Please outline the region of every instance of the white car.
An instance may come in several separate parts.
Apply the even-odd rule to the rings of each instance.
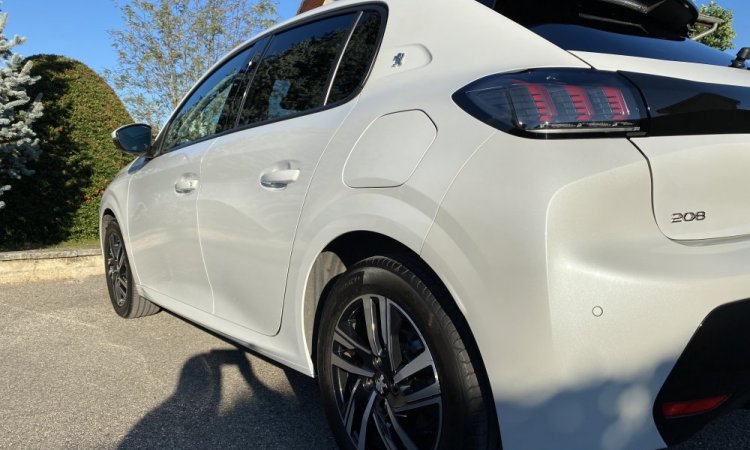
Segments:
[[[699,12],[689,0],[478,1],[474,0],[342,0],[294,18],[267,31],[231,52],[194,86],[152,144],[148,125],[127,125],[113,134],[120,148],[140,156],[114,179],[101,202],[101,236],[113,306],[121,317],[142,317],[164,308],[318,380],[331,427],[342,448],[651,449],[684,441],[720,414],[746,406],[750,386],[750,206],[750,74],[742,61],[685,38]]]

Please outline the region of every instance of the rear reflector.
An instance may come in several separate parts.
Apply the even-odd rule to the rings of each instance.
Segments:
[[[713,410],[722,404],[728,399],[729,395],[722,395],[696,400],[677,402],[670,402],[662,404],[662,412],[665,418],[674,418],[704,413]]]
[[[641,135],[649,115],[637,89],[625,78],[615,73],[573,69],[540,69],[520,73],[495,75],[476,81],[453,95],[455,102],[471,115],[494,127],[514,134],[537,138],[570,137],[583,134],[608,136]]]

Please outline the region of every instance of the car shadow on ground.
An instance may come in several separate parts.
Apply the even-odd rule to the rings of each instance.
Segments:
[[[175,392],[159,406],[146,414],[129,432],[117,448],[124,450],[148,448],[241,448],[286,449],[295,448],[314,449],[335,447],[323,411],[316,382],[309,378],[290,369],[283,369],[294,393],[287,394],[271,390],[255,376],[251,361],[256,360],[243,350],[216,350],[191,357],[183,366]],[[247,384],[249,393],[227,405],[227,401],[222,402],[222,369],[232,366],[239,371]]]

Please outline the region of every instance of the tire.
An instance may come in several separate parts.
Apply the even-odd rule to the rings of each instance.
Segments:
[[[338,279],[324,305],[317,345],[317,367],[324,408],[339,446],[346,449],[412,448],[425,449],[481,449],[498,447],[497,423],[491,396],[484,373],[477,353],[456,327],[463,322],[452,320],[426,283],[429,275],[418,276],[398,261],[385,257],[372,257],[357,263]]]
[[[104,233],[103,252],[104,250],[105,270],[108,290],[111,302],[116,313],[123,318],[137,318],[152,315],[159,312],[160,308],[137,293],[127,255],[122,234],[116,219],[110,216],[106,216],[103,220]]]

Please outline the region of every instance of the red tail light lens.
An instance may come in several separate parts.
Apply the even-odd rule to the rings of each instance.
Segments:
[[[638,135],[643,134],[648,117],[646,108],[637,89],[626,79],[615,73],[570,69],[549,70],[545,69],[512,74],[495,75],[477,81],[453,95],[454,101],[470,114],[488,124],[504,131],[528,137],[549,138],[573,137],[580,134],[607,136]]]
[[[728,399],[729,395],[720,395],[718,396],[696,400],[677,402],[670,402],[662,405],[662,414],[667,418],[672,418],[681,417],[703,413],[713,410],[722,404]]]

